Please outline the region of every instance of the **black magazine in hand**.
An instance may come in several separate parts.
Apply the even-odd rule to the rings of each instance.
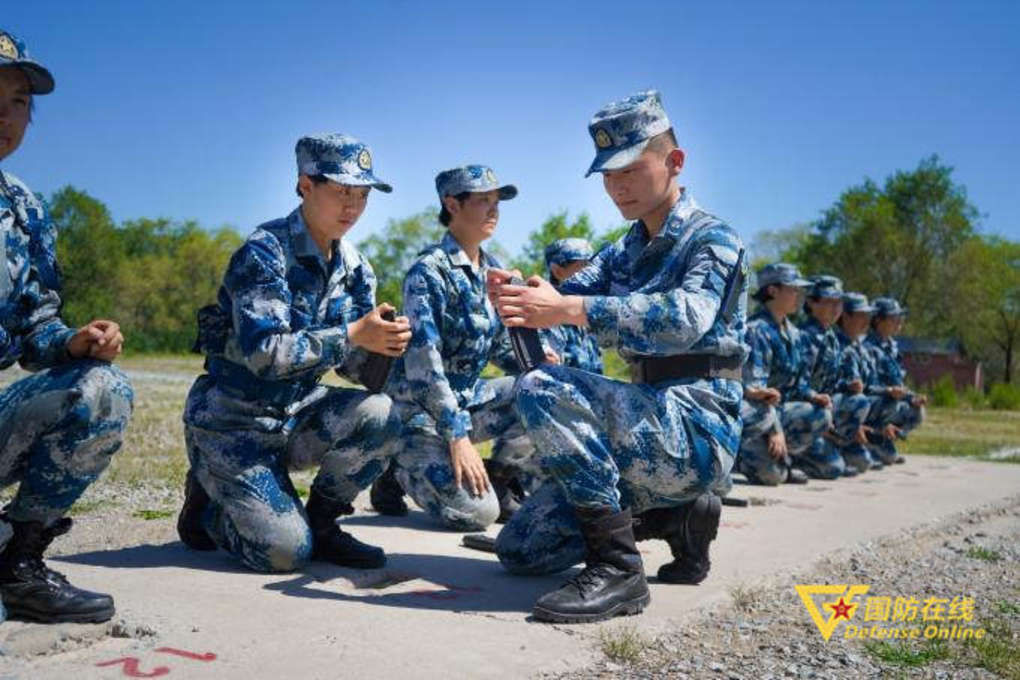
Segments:
[[[373,352],[370,352],[361,374],[362,383],[369,392],[378,393],[383,389],[388,378],[395,357],[393,357]],[[395,321],[396,316],[394,311],[390,310],[381,314],[382,319],[390,322]]]

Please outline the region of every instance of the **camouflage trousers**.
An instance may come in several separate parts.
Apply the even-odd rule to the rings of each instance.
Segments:
[[[535,445],[539,463],[549,479],[530,495],[501,531],[495,544],[500,561],[510,572],[527,574],[552,573],[584,560],[585,546],[575,514],[575,508],[629,508],[636,514],[652,508],[678,506],[707,491],[721,492],[730,489],[729,473],[740,436],[739,406],[741,389],[737,382],[720,379],[686,381],[656,388],[645,384],[630,384],[572,368],[547,364],[524,375],[518,381],[516,403],[527,431]]]
[[[229,388],[218,386],[209,375],[198,377],[188,396],[184,415],[186,443],[193,474],[212,500],[202,522],[217,545],[257,572],[291,571],[303,565],[312,555],[312,537],[302,502],[291,481],[289,471],[320,467],[311,487],[320,496],[342,503],[351,503],[362,489],[369,487],[389,463],[402,427],[388,396],[360,390],[319,386],[298,403],[280,407],[243,399]]]
[[[74,361],[36,373],[15,382],[0,392],[0,489],[20,482],[19,489],[7,509],[7,517],[19,521],[36,521],[49,525],[64,515],[87,488],[97,479],[121,445],[124,431],[131,416],[134,395],[128,379],[120,369],[109,363],[88,359]]]
[[[871,397],[872,405],[867,418],[867,424],[876,430],[880,430],[890,423],[900,429],[904,436],[922,423],[925,416],[925,407],[914,406],[907,397],[899,400],[884,396]],[[891,464],[899,457],[894,440],[889,440],[882,437],[869,446],[872,456],[884,463]]]
[[[833,425],[832,430],[816,438],[805,452],[794,459],[793,464],[815,479],[835,479],[844,475],[848,465],[860,471],[867,470],[871,464],[867,449],[853,441],[857,431],[865,422],[872,403],[864,394],[851,394],[837,393],[832,396],[832,413]]]
[[[415,404],[400,401],[396,403],[404,421],[413,420],[424,424],[406,427],[397,455],[396,477],[407,494],[435,520],[445,527],[463,531],[483,530],[499,517],[499,501],[491,489],[479,497],[473,496],[455,482],[448,442],[437,432],[431,419]],[[499,445],[493,448],[493,459],[527,473],[535,471],[531,460],[534,449],[518,417],[513,401],[515,377],[506,376],[492,379],[479,379],[467,408],[471,415],[470,441],[476,444],[497,438]]]
[[[815,440],[832,427],[832,411],[806,401],[796,401],[784,402],[777,406],[771,406],[763,402],[743,400],[741,407],[741,415],[743,422],[743,432],[737,464],[737,469],[748,477],[750,481],[767,485],[777,485],[785,481],[793,459],[808,452]],[[775,459],[768,453],[768,436],[779,428],[783,430],[786,440],[788,455],[782,459]]]

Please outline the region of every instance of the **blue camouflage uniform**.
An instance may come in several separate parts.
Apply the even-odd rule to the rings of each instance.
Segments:
[[[601,374],[603,370],[602,356],[596,337],[588,329],[570,325],[561,325],[541,330],[543,342],[559,356],[561,365]],[[594,253],[591,245],[587,240],[579,238],[564,238],[553,242],[546,247],[545,256],[548,277],[551,282],[558,284],[550,268],[553,263],[562,266],[581,260],[590,260]]]
[[[500,504],[491,489],[478,498],[456,484],[449,451],[449,442],[467,436],[474,443],[500,438],[506,441],[492,453],[500,462],[517,468],[527,465],[533,450],[513,406],[513,375],[485,380],[480,374],[490,361],[511,374],[519,371],[507,331],[486,294],[486,272],[501,263],[483,249],[476,267],[451,233],[447,232],[439,243],[425,248],[405,276],[403,291],[404,309],[413,333],[405,355],[396,361],[387,388],[400,411],[405,427],[396,476],[402,487],[421,508],[443,525],[458,530],[480,530],[497,520]],[[435,181],[439,197],[499,189],[501,201],[515,197],[517,190],[511,185],[500,186],[490,167],[471,165],[440,172]]]
[[[851,441],[856,431],[865,421],[870,405],[867,396],[841,393],[837,389],[839,374],[841,349],[835,326],[826,328],[806,309],[807,319],[799,326],[804,370],[810,386],[815,392],[829,395],[832,400],[833,430],[826,435],[817,437],[810,448],[797,461],[798,465],[813,478],[834,479],[844,475],[846,466],[838,446]],[[822,275],[811,277],[812,285],[808,296],[816,299],[833,298],[841,300],[843,296],[842,281],[834,276]]]
[[[875,465],[875,459],[867,446],[854,441],[850,427],[858,427],[862,424],[873,426],[876,413],[877,393],[876,377],[872,360],[869,353],[860,338],[849,338],[841,327],[836,327],[835,334],[840,347],[839,367],[835,390],[841,399],[852,399],[856,406],[838,445],[839,451],[846,465],[862,472],[869,470]],[[852,292],[844,294],[843,313],[866,312],[870,313],[874,309],[863,294]],[[863,384],[863,391],[857,394],[851,392],[849,385],[857,379]],[[860,405],[867,401],[867,410]]]
[[[318,380],[330,369],[355,382],[370,353],[350,343],[347,326],[374,309],[376,280],[369,262],[345,239],[331,242],[332,255],[328,262],[310,236],[300,207],[287,216],[258,226],[231,258],[216,303],[199,314],[200,347],[206,355],[206,374],[197,378],[188,396],[184,414],[187,450],[195,478],[211,498],[202,523],[214,542],[256,571],[288,571],[309,560],[313,545],[305,511],[287,472],[320,465],[312,490],[329,500],[348,504],[386,468],[402,427],[387,395],[321,385]],[[371,154],[366,146],[350,136],[329,134],[301,138],[296,147],[299,174],[322,175],[341,184],[368,186],[389,192],[390,187],[371,174]]]
[[[47,527],[60,519],[104,470],[119,447],[132,410],[133,391],[123,371],[105,361],[70,358],[66,348],[76,329],[68,328],[59,317],[61,284],[55,249],[55,227],[41,200],[13,175],[0,170],[0,259],[4,264],[0,280],[0,369],[17,363],[34,374],[2,388],[0,398],[0,489],[20,482],[19,489],[0,521],[0,551],[12,534],[5,519],[21,522],[41,522]]]
[[[640,358],[705,354],[732,367],[727,377],[687,377],[647,383],[626,383],[567,366],[543,365],[523,375],[518,382],[516,404],[549,480],[529,497],[500,533],[495,547],[505,568],[516,573],[547,573],[562,570],[585,559],[586,548],[575,509],[630,509],[635,514],[657,507],[676,507],[708,491],[727,491],[731,485],[729,473],[741,438],[739,365],[748,353],[743,341],[746,310],[746,281],[743,275],[741,240],[732,228],[701,209],[683,189],[654,239],[640,220],[634,223],[626,235],[594,256],[590,265],[561,284],[563,294],[583,296],[589,329],[601,346],[614,346],[641,379]],[[630,165],[646,145],[634,142],[671,129],[656,92],[651,91],[608,106],[594,117],[589,129],[599,151],[588,173]]]
[[[807,453],[814,443],[832,424],[831,410],[810,402],[819,393],[812,388],[803,355],[799,329],[786,317],[779,324],[765,305],[747,321],[747,341],[750,347],[750,355],[744,367],[744,384],[746,389],[775,388],[780,392],[781,401],[776,407],[761,401],[744,399],[741,410],[744,426],[737,468],[752,481],[770,485],[780,484],[786,480],[792,460]],[[776,263],[765,266],[757,275],[759,289],[775,284],[803,287],[809,286],[792,264]],[[768,439],[770,435],[781,430],[786,438],[788,458],[777,460],[768,453]]]
[[[908,390],[906,395],[899,399],[895,399],[888,394],[888,388],[896,386],[904,386],[906,375],[900,359],[897,343],[893,337],[883,339],[873,328],[865,338],[864,345],[870,354],[874,368],[874,378],[878,392],[872,421],[880,427],[890,423],[899,428],[904,435],[920,425],[924,417],[924,406],[916,406],[911,402],[917,396]],[[883,297],[873,300],[876,318],[906,315],[906,310],[893,298]],[[896,450],[894,441],[876,437],[871,449],[885,463],[895,462],[899,457]]]

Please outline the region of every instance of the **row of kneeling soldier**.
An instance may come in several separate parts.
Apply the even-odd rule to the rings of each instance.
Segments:
[[[595,253],[584,239],[560,239],[546,249],[547,276],[518,281],[482,246],[499,225],[499,203],[519,193],[482,164],[441,171],[435,179],[445,236],[422,251],[404,278],[402,313],[377,299],[372,265],[344,237],[363,212],[372,190],[392,191],[377,174],[369,146],[347,134],[303,136],[296,145],[298,207],[291,214],[258,226],[231,258],[215,303],[200,310],[198,348],[205,356],[205,370],[189,391],[183,417],[190,465],[177,529],[183,542],[195,550],[224,550],[256,572],[290,571],[314,559],[354,568],[378,568],[387,561],[383,549],[363,543],[340,527],[357,494],[371,486],[371,503],[381,514],[407,514],[406,494],[439,525],[470,532],[505,521],[493,547],[505,568],[517,574],[546,574],[585,563],[579,574],[535,603],[536,619],[579,623],[641,611],[650,600],[638,540],[666,540],[673,558],[657,569],[662,582],[694,584],[704,580],[735,458],[750,480],[773,484],[798,478],[797,470],[827,478],[897,460],[893,439],[919,422],[923,399],[906,392],[892,339],[903,310],[880,299],[868,342],[860,342],[873,308],[860,295],[844,294],[833,277],[819,277],[810,288],[802,333],[789,321],[807,284],[790,265],[768,266],[758,277],[761,312],[745,327],[748,283],[743,245],[733,229],[701,208],[677,181],[686,160],[655,90],[610,103],[588,123],[596,154],[587,174],[600,173],[606,192],[632,226],[622,238]],[[77,589],[41,561],[48,543],[71,527],[65,513],[117,451],[133,405],[130,384],[112,364],[124,341],[116,322],[100,319],[73,330],[60,321],[53,225],[40,201],[12,175],[2,172],[0,225],[5,256],[2,360],[35,372],[0,392],[0,485],[21,484],[0,518],[0,594],[10,615],[42,621],[104,621],[115,613],[111,596]],[[53,91],[53,78],[11,34],[0,31],[0,159],[17,149],[31,116],[34,96]],[[514,349],[525,329],[538,329],[545,362],[525,372]],[[629,383],[604,377],[599,346],[616,348],[632,369]],[[318,468],[305,503],[291,482],[290,471]],[[331,387],[319,381],[330,370],[370,389]],[[489,362],[505,369],[505,377],[481,377]],[[491,439],[494,453],[484,461],[476,446]]]

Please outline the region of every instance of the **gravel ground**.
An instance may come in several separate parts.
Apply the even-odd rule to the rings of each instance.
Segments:
[[[675,629],[651,639],[626,626],[604,631],[600,644],[602,659],[584,671],[544,677],[574,680],[583,678],[646,679],[712,678],[770,680],[786,679],[915,677],[957,679],[1006,677],[1020,679],[1020,496],[1006,504],[991,506],[826,557],[803,572],[776,579],[773,583],[733,587],[731,603],[687,621]],[[985,644],[958,642],[867,643],[842,637],[846,624],[841,623],[827,643],[811,620],[792,584],[870,584],[869,595],[953,598],[957,595],[974,598],[974,626],[989,630]],[[860,607],[852,622],[862,624],[864,607]]]

